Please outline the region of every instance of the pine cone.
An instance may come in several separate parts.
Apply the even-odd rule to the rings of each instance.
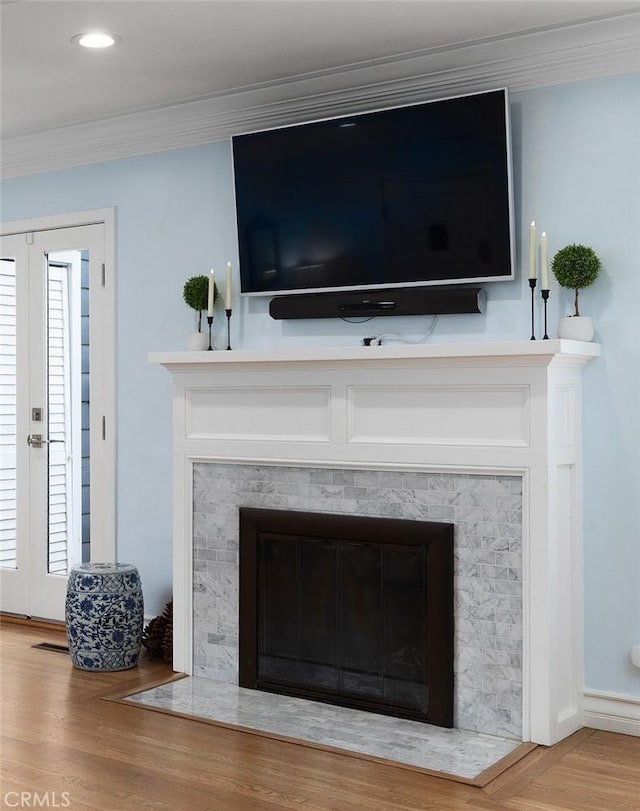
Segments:
[[[159,658],[171,663],[173,659],[173,602],[171,599],[166,605],[161,615],[152,619],[144,629],[142,636],[142,644],[148,652],[151,659]]]
[[[173,627],[170,623],[166,628],[164,633],[162,645],[163,655],[164,661],[170,664],[173,662]]]
[[[173,660],[173,602],[171,599],[167,604],[163,613],[163,616],[166,620],[166,624],[163,636],[162,647],[163,657],[166,662],[172,664]]]
[[[154,617],[143,630],[142,639],[142,643],[151,658],[162,658],[163,654],[163,640],[167,624],[165,617]]]
[[[162,617],[167,620],[167,622],[172,626],[173,618],[173,600],[169,600],[166,605],[163,612]]]

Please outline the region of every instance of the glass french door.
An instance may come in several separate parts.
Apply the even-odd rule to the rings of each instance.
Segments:
[[[0,266],[0,515],[0,562],[1,610],[21,615],[62,621],[68,573],[72,565],[91,558],[96,464],[100,465],[101,418],[94,395],[95,360],[98,349],[95,345],[96,292],[101,286],[104,258],[104,225],[97,224],[6,236],[1,239]]]

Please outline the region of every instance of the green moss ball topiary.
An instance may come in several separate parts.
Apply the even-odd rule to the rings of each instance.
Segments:
[[[198,275],[190,278],[185,282],[183,292],[183,297],[186,304],[191,308],[197,311],[201,311],[207,308],[208,300],[208,278],[204,275]]]
[[[578,291],[593,284],[598,276],[602,266],[600,260],[592,248],[582,245],[571,244],[558,251],[552,260],[552,271],[559,284],[563,287],[575,290],[575,315],[579,316],[578,299]]]
[[[201,332],[201,324],[202,312],[206,310],[208,306],[208,292],[209,278],[204,275],[198,275],[190,278],[185,282],[183,290],[183,297],[186,304],[192,309],[198,312],[198,332]],[[214,303],[218,297],[217,286],[214,283]]]

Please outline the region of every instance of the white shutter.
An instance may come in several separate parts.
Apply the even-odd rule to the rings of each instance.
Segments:
[[[15,260],[2,258],[0,262],[0,567],[15,568],[16,564],[16,295]]]
[[[68,569],[68,546],[70,534],[71,509],[68,499],[70,495],[70,422],[71,412],[70,389],[70,348],[69,331],[68,266],[49,265],[48,292],[48,415],[49,491],[48,498],[49,520],[49,572],[65,574]]]

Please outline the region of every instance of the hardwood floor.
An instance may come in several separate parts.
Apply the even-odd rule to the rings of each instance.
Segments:
[[[102,699],[115,693],[134,692],[171,675],[167,666],[146,660],[135,670],[97,674],[74,670],[66,654],[31,647],[40,642],[65,643],[65,637],[59,631],[2,623],[0,634],[2,709],[0,807],[30,807],[16,803],[22,791],[31,803],[78,810],[165,809],[173,811],[280,811],[287,808],[308,811],[453,811],[640,811],[640,738],[584,729],[552,749],[539,748],[481,789],[397,768],[204,724]]]

